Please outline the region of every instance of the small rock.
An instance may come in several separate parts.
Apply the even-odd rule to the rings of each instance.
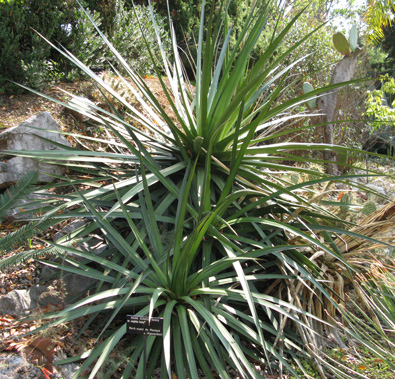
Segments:
[[[44,190],[39,190],[29,194],[23,199],[19,200],[17,208],[12,209],[8,214],[6,218],[7,222],[22,221],[29,218],[39,212],[41,208],[45,205],[43,201],[47,199],[51,195],[48,191]]]
[[[46,291],[41,294],[38,299],[38,304],[42,306],[49,305],[47,304],[54,305],[59,305],[63,303],[63,299],[61,294],[57,291]]]
[[[62,277],[63,283],[67,292],[71,295],[82,295],[93,285],[98,282],[96,279],[93,279],[81,276],[76,274],[69,273],[67,274],[66,274]]]
[[[26,314],[28,311],[37,307],[37,301],[40,295],[46,288],[45,286],[34,286],[27,290],[26,289],[20,290],[14,290],[5,295],[0,298],[0,314],[14,315],[18,316]]]
[[[0,314],[15,315],[21,315],[25,313],[32,308],[32,302],[28,292],[28,290],[15,290],[10,292],[6,295],[0,298]]]

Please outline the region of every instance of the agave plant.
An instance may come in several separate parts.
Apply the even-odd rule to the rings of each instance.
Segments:
[[[298,357],[310,353],[325,378],[314,326],[318,323],[328,330],[334,325],[317,317],[313,309],[305,309],[312,298],[325,299],[336,310],[340,310],[336,296],[325,283],[325,274],[312,257],[316,252],[329,262],[340,261],[347,271],[351,269],[334,243],[334,235],[345,232],[330,225],[337,218],[319,206],[320,194],[314,194],[314,184],[350,179],[352,177],[333,177],[286,164],[286,160],[302,161],[308,159],[291,155],[296,150],[348,150],[342,147],[293,143],[271,143],[283,132],[283,125],[307,114],[290,114],[294,107],[343,84],[316,89],[284,102],[279,102],[293,66],[303,63],[303,57],[283,69],[281,62],[307,39],[314,30],[278,57],[275,52],[291,30],[300,13],[281,31],[276,31],[264,54],[251,66],[249,56],[267,22],[270,12],[269,5],[253,8],[234,46],[229,45],[232,28],[227,25],[226,6],[223,2],[211,7],[207,16],[203,2],[197,48],[195,86],[191,85],[185,74],[172,26],[173,55],[171,64],[163,49],[161,62],[152,54],[152,62],[173,114],[166,112],[147,84],[120,55],[102,33],[98,31],[109,49],[123,67],[124,76],[114,69],[115,73],[134,96],[139,105],[132,105],[68,51],[58,50],[92,78],[104,95],[117,99],[127,110],[128,123],[109,102],[109,111],[75,97],[67,106],[99,123],[108,131],[108,140],[92,139],[106,146],[104,151],[85,150],[9,152],[65,165],[85,175],[85,179],[62,179],[61,185],[72,186],[73,191],[60,200],[47,204],[47,217],[52,220],[82,218],[87,221],[83,227],[55,243],[47,240],[47,246],[39,255],[54,253],[63,255],[62,264],[52,261],[42,263],[98,281],[92,293],[59,311],[42,317],[49,322],[35,331],[85,317],[86,323],[82,331],[95,326],[97,342],[94,348],[68,360],[84,360],[75,378],[88,371],[91,379],[100,373],[107,379],[116,371],[119,378],[150,377],[156,368],[161,367],[161,377],[198,378],[199,369],[206,378],[229,378],[231,368],[244,378],[261,378],[260,367],[293,370],[292,361],[298,362]],[[163,336],[127,335],[126,314],[163,318]],[[104,253],[84,252],[72,245],[99,231],[109,247]],[[316,179],[296,184],[287,179],[292,172],[315,175]],[[122,358],[109,367],[108,358],[118,345]],[[329,364],[327,368],[340,376],[352,377]],[[159,32],[156,28],[158,46],[162,47]]]

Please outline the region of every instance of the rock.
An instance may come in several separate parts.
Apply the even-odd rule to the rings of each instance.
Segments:
[[[0,298],[0,314],[14,315],[18,316],[26,314],[30,310],[36,308],[38,304],[37,302],[41,294],[46,291],[46,287],[38,285],[32,287],[28,290],[16,290],[12,291],[5,295]]]
[[[78,245],[77,249],[88,253],[91,251],[95,254],[100,254],[107,249],[107,245],[104,240],[104,239],[96,235],[95,234],[89,241],[81,243]],[[87,224],[88,222],[80,219],[76,219],[67,225],[55,234],[53,238],[53,241],[58,243],[68,241],[68,235],[73,232],[77,232],[77,229]],[[72,258],[78,260],[82,259],[77,255],[72,253],[68,253]]]
[[[69,296],[83,295],[97,280],[71,273],[60,273],[60,278],[62,279],[64,287]],[[94,236],[91,240],[80,244],[77,249],[87,253],[92,252],[95,254],[100,254],[108,248],[108,247],[104,240],[98,236]],[[67,235],[75,231],[87,222],[80,219],[77,219],[67,225],[54,235],[53,240],[59,243],[63,240],[67,240]],[[40,274],[41,280],[46,280],[59,273],[58,269],[48,266],[44,266]],[[67,253],[71,258],[77,261],[83,260],[81,257],[72,253]],[[62,263],[62,257],[54,257],[49,260],[59,263]]]
[[[42,371],[39,367],[33,365],[27,362],[21,355],[12,353],[7,354],[3,352],[0,357],[0,379],[36,379],[44,377]]]
[[[34,285],[36,286],[32,286],[28,291],[28,293],[32,301],[34,306],[36,306],[39,300],[41,295],[46,291],[47,291],[47,286],[43,285]]]
[[[69,296],[83,295],[85,293],[89,290],[91,286],[98,282],[98,280],[71,273],[66,273],[62,278],[64,286]]]
[[[61,293],[57,291],[52,290],[49,291],[44,292],[39,296],[38,301],[37,301],[40,306],[53,305],[59,305],[63,303],[63,298]]]
[[[68,224],[60,230],[54,235],[53,240],[54,242],[58,242],[60,239],[64,237],[68,234],[75,231],[79,228],[86,224],[86,221],[84,221],[80,219],[76,219]]]
[[[47,130],[60,131],[59,125],[48,112],[43,112],[23,122],[18,126],[6,130],[0,134],[0,149],[1,155],[5,156],[4,150],[61,150],[61,148],[43,139],[44,138],[70,148],[70,144],[64,136],[60,134],[46,131]],[[16,181],[29,171],[39,170],[38,183],[49,183],[54,180],[50,175],[63,175],[65,171],[64,167],[45,163],[25,157],[14,157],[5,162],[0,162],[0,188],[4,188],[16,183]],[[38,128],[39,130],[32,128]]]
[[[15,315],[21,315],[25,314],[28,310],[32,309],[31,305],[32,303],[31,299],[29,295],[28,290],[14,290],[5,295],[0,298],[0,314]]]
[[[64,298],[57,292],[49,293],[47,292],[43,293],[38,302],[41,307],[47,304],[58,305],[64,302],[69,303],[70,299],[73,299],[77,296],[81,296],[85,295],[98,280],[90,278],[76,274],[59,272],[59,270],[49,267],[44,267],[41,276],[47,278],[48,278],[52,275],[62,280],[63,286],[66,293]],[[1,312],[1,306],[0,308],[0,314]]]
[[[51,193],[45,190],[39,190],[29,194],[23,199],[18,200],[18,206],[10,211],[6,217],[7,222],[22,221],[30,218],[40,211],[41,207],[46,206],[42,201],[48,199]]]
[[[41,368],[30,363],[22,356],[16,353],[4,353],[0,353],[0,379],[38,379],[45,378]],[[54,372],[51,376],[52,379],[72,379],[74,375],[78,370],[80,366],[77,364],[72,364],[56,365],[56,362],[62,359],[62,361],[65,357],[60,358],[55,356],[54,363]]]

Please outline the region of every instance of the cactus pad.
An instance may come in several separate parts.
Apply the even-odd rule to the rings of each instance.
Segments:
[[[314,91],[314,88],[310,83],[306,82],[303,85],[303,93],[306,94],[310,92]],[[307,102],[307,103],[310,109],[315,109],[316,107],[316,103],[317,103],[315,98],[311,99]]]
[[[336,49],[338,51],[342,54],[346,56],[349,56],[351,52],[349,43],[347,39],[343,34],[339,32],[333,35],[333,42]]]
[[[354,24],[351,29],[349,35],[348,41],[351,51],[353,52],[356,50],[357,46],[358,35],[357,30],[357,26]]]
[[[367,201],[364,205],[361,211],[364,215],[369,215],[376,211],[377,210],[376,205],[375,203],[371,201]]]

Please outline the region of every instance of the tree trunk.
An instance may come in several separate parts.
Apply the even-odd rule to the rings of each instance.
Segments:
[[[323,116],[323,122],[324,124],[322,128],[323,138],[323,142],[330,145],[334,145],[334,127],[333,123],[335,114],[337,99],[337,92],[341,89],[338,88],[318,99],[318,105],[324,115]],[[361,50],[357,49],[356,51],[345,57],[337,63],[332,74],[331,80],[331,84],[335,84],[351,80],[355,72],[357,61],[357,57]],[[329,150],[324,152],[323,157],[328,162],[325,169],[328,174],[335,175],[338,173],[338,167],[336,162],[337,158],[336,154]]]

